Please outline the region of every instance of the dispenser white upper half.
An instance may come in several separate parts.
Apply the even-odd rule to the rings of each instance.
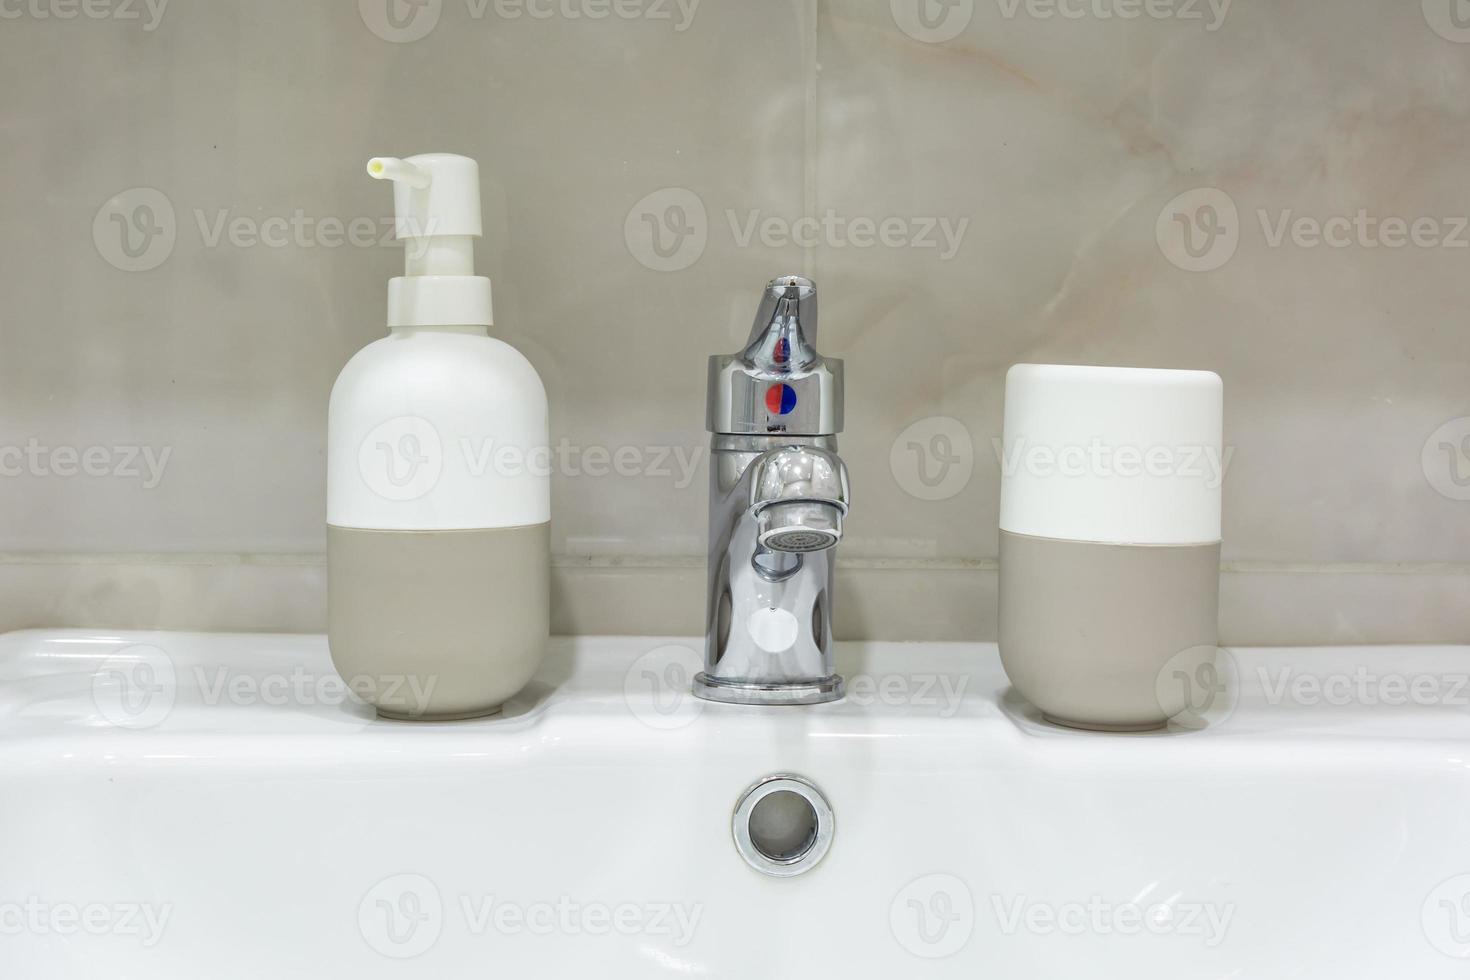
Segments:
[[[1020,364],[1010,368],[1006,380],[1000,525],[1003,531],[1040,537],[1111,544],[1186,545],[1218,543],[1221,536],[1221,489],[1228,460],[1223,447],[1223,383],[1216,373],[1205,371]]]
[[[544,523],[550,518],[550,469],[547,397],[539,375],[519,351],[486,333],[492,322],[490,279],[474,275],[473,242],[482,235],[478,166],[472,158],[435,152],[406,158],[375,158],[367,164],[370,176],[393,181],[397,235],[405,245],[405,275],[389,281],[387,322],[392,334],[365,347],[347,363],[333,388],[329,412],[327,520],[334,526],[381,530],[447,530],[513,527]]]

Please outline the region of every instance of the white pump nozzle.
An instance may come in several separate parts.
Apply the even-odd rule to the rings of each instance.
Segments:
[[[478,165],[473,159],[455,154],[432,153],[405,158],[373,157],[366,166],[371,177],[393,181],[395,208],[395,236],[405,243],[405,276],[390,280],[388,326],[491,325],[491,281],[473,274],[473,240],[482,236]]]
[[[413,188],[425,188],[429,186],[431,179],[429,172],[423,168],[400,158],[392,157],[374,157],[367,163],[367,172],[376,179],[387,179],[402,182]]]

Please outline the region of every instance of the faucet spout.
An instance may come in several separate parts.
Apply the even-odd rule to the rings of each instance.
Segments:
[[[750,466],[750,492],[751,508],[757,522],[757,541],[763,548],[788,553],[802,553],[826,550],[835,546],[842,537],[842,521],[848,509],[848,478],[846,466],[835,453],[818,447],[794,445],[776,448],[763,453]]]

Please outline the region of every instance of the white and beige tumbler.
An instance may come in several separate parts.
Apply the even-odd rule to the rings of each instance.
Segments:
[[[1224,477],[1222,381],[1213,372],[1023,364],[1011,367],[1006,380],[1000,521],[999,645],[1004,668],[1018,692],[1057,724],[1108,732],[1156,729],[1191,707],[1189,686],[1171,679],[1197,677],[1216,656],[1222,482]]]

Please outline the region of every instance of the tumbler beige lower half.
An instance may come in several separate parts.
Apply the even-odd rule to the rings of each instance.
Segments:
[[[1216,658],[1220,544],[1168,546],[1119,545],[1035,537],[1002,531],[1000,537],[999,641],[1003,665],[1016,690],[1054,722],[1073,727],[1111,731],[1145,730],[1159,727],[1190,706],[1187,681]]]

